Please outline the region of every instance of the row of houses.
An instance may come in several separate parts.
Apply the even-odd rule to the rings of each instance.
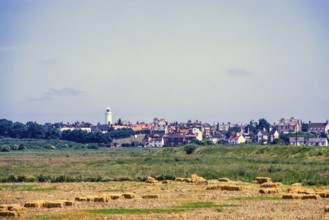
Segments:
[[[297,133],[302,131],[303,125],[302,121],[293,117],[288,119],[282,118],[276,122],[266,128],[261,129],[256,132],[250,132],[248,126],[257,127],[259,122],[251,120],[248,124],[242,123],[230,124],[232,123],[215,123],[212,125],[207,123],[203,123],[197,120],[193,122],[191,120],[182,123],[174,122],[170,123],[163,119],[154,118],[152,123],[142,123],[144,122],[133,124],[129,123],[121,123],[106,125],[99,124],[88,127],[65,126],[61,127],[61,131],[79,129],[89,132],[106,132],[110,129],[119,129],[128,128],[137,133],[147,134],[141,144],[146,147],[180,146],[187,144],[193,141],[202,141],[206,140],[215,143],[225,143],[233,145],[253,142],[257,142],[263,144],[269,144],[280,138],[280,135],[284,134]],[[322,137],[312,138],[306,141],[300,137],[296,138],[290,138],[288,142],[292,145],[328,146],[327,138]],[[328,134],[329,128],[329,123],[327,122],[319,123],[307,122],[307,132],[315,134],[317,137],[320,134]],[[233,128],[237,128],[235,132],[228,132]]]
[[[298,137],[290,137],[289,140],[289,144],[293,146],[328,146],[328,139],[326,138],[309,138],[309,139],[307,142],[304,137],[300,137],[296,136]]]

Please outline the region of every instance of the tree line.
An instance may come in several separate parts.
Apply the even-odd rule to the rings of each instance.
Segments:
[[[36,139],[58,139],[72,141],[79,143],[102,143],[107,144],[111,143],[113,139],[124,138],[130,137],[130,136],[135,134],[133,130],[126,128],[115,130],[110,128],[107,133],[97,132],[87,132],[79,129],[73,130],[66,130],[62,132],[60,130],[58,124],[42,125],[35,122],[27,122],[26,124],[19,122],[13,122],[9,120],[5,119],[0,119],[0,137],[7,137],[21,139],[29,138]]]

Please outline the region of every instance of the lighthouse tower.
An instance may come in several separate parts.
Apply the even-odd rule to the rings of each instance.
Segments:
[[[112,123],[112,113],[110,109],[110,107],[107,107],[105,114],[105,122],[107,125],[111,125]]]

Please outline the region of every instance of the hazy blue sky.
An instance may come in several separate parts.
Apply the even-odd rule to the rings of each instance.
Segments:
[[[324,121],[329,118],[329,1],[324,0],[150,0],[0,0],[0,117],[16,121],[58,122],[77,121],[103,122],[106,107],[110,105],[115,120],[120,118],[132,121],[150,121],[155,117],[164,117],[169,120],[183,121],[188,120],[246,122],[264,117],[273,123],[282,117],[294,116],[305,120]]]

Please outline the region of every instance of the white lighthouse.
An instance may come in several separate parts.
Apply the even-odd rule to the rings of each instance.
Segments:
[[[105,122],[107,125],[111,125],[112,123],[112,113],[110,109],[110,107],[107,107],[105,114]]]

